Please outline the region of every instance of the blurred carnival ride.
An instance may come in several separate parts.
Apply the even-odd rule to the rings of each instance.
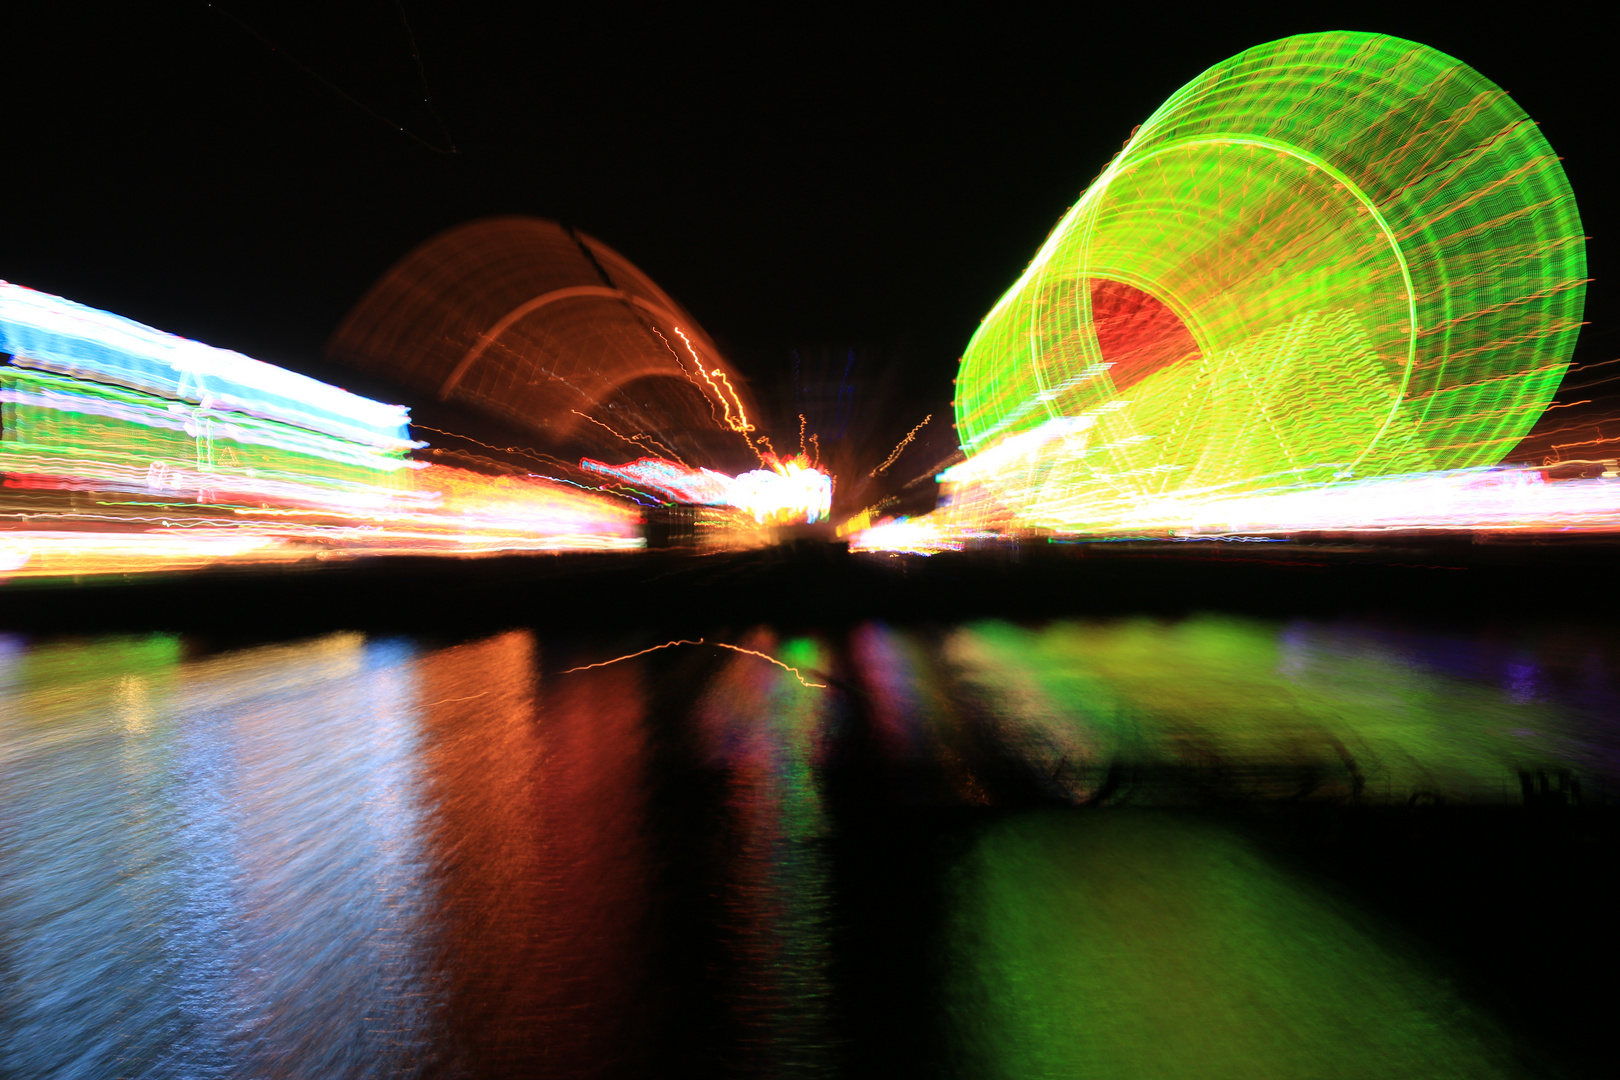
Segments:
[[[474,419],[484,425],[499,421],[554,466],[576,470],[579,459],[615,460],[651,456],[735,474],[756,464],[756,410],[745,380],[725,360],[695,320],[624,257],[586,234],[541,219],[510,217],[471,222],[437,235],[404,256],[376,282],[339,326],[327,348],[333,362],[411,392],[416,420],[450,428]],[[490,454],[490,450],[447,432],[435,456],[443,458]]]
[[[582,487],[609,490],[640,505],[653,543],[670,542],[672,535],[700,547],[747,547],[772,541],[775,527],[817,524],[830,514],[832,478],[809,451],[779,455],[763,432],[747,380],[728,363],[698,322],[621,254],[584,233],[541,218],[503,217],[460,225],[421,244],[386,272],[340,325],[327,348],[333,362],[413,392],[418,427],[437,436],[426,456],[484,470],[543,470]]]
[[[1144,537],[1310,531],[1620,529],[1620,486],[1611,467],[1567,481],[1544,460],[1500,466],[1546,412],[1571,361],[1587,282],[1582,230],[1571,189],[1555,153],[1508,94],[1459,61],[1419,44],[1371,33],[1319,33],[1263,44],[1213,67],[1178,91],[1129,137],[984,320],[961,360],[954,408],[964,460],[941,473],[941,507],[918,519],[844,524],[857,549],[933,552],[1011,537]]]
[[[332,355],[360,375],[424,401],[417,414],[236,353],[173,336],[123,317],[4,282],[0,289],[0,578],[93,575],[378,554],[473,555],[520,551],[628,550],[671,540],[667,520],[683,515],[690,526],[675,540],[694,546],[748,547],[772,541],[775,526],[823,521],[830,511],[832,478],[806,456],[779,457],[755,428],[745,385],[694,321],[622,257],[587,237],[542,220],[503,219],[454,229],[407,256],[364,298],[334,337]],[[437,443],[413,438],[413,425]]]

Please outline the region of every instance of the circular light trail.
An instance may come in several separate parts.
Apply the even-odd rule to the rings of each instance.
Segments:
[[[1582,229],[1568,180],[1551,147],[1507,93],[1458,60],[1417,43],[1362,32],[1294,36],[1250,49],[1193,79],[1141,125],[1058,225],[1017,283],[991,310],[963,356],[957,382],[956,421],[969,460],[951,478],[983,485],[1022,525],[1081,528],[1132,514],[1151,504],[1429,470],[1496,464],[1522,438],[1557,390],[1580,327],[1586,270]]]

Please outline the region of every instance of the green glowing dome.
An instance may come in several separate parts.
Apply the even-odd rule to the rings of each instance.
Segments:
[[[1017,501],[1026,520],[1072,523],[1156,499],[1496,463],[1522,438],[1552,396],[1567,365],[1582,316],[1585,264],[1582,228],[1564,170],[1534,124],[1506,93],[1464,64],[1426,46],[1378,34],[1324,33],[1291,37],[1248,50],[1193,79],[1141,126],[1057,226],[1023,275],[987,316],[962,359],[955,402],[960,438],[970,455],[1022,443],[1016,469],[1004,462],[992,482],[1021,488]]]

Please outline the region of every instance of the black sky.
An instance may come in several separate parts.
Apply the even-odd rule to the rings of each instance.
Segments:
[[[6,147],[0,275],[298,369],[314,370],[326,338],[348,307],[394,259],[441,229],[478,217],[516,212],[560,219],[597,236],[635,261],[696,316],[758,383],[778,378],[793,347],[857,345],[901,371],[919,412],[948,401],[955,361],[979,319],[1126,135],[1178,86],[1242,48],[1292,33],[1330,29],[1374,30],[1423,41],[1468,62],[1514,95],[1564,157],[1593,243],[1586,360],[1620,355],[1607,252],[1616,234],[1612,195],[1616,138],[1612,32],[1554,5],[1507,8],[1301,5],[1288,17],[1246,15],[1236,5],[1071,7],[1065,14],[1007,4],[896,10],[755,7],[719,16],[601,4],[592,14],[546,5],[367,2],[308,6],[228,0],[220,4],[40,6],[4,16]],[[918,418],[897,407],[893,421],[902,431]],[[424,103],[413,38],[433,107]]]

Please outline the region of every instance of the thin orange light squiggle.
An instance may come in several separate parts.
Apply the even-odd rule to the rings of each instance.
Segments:
[[[682,340],[704,380],[719,398],[725,413],[725,422],[731,430],[741,433],[751,432],[755,429],[748,419],[739,398],[722,369],[716,367],[711,371],[704,368],[701,360],[687,335],[678,327],[673,327],[674,331]],[[713,376],[718,376],[724,384],[724,390],[714,381]],[[735,405],[736,415],[732,414]]]
[[[885,470],[896,461],[904,450],[914,439],[919,431],[932,420],[932,414],[929,414],[906,435],[897,445],[886,460],[875,468],[870,475],[874,477]]]
[[[827,688],[827,684],[811,682],[805,679],[798,668],[789,665],[763,652],[721,642],[709,642],[701,638],[694,641],[684,639],[676,640],[604,661],[575,667],[564,670],[559,674],[567,674],[606,666],[668,648],[681,645],[699,645],[706,644],[763,659],[793,674],[798,681],[806,688]]]
[[[578,410],[571,409],[570,412],[602,428],[611,434],[635,447],[639,451],[655,454],[661,451],[669,458],[690,469],[690,466],[665,444],[652,436],[644,433],[632,436],[625,435],[617,431],[610,426]],[[647,439],[656,446],[649,446],[638,440]]]
[[[705,644],[704,640],[700,638],[695,641],[689,640],[674,640],[633,653],[613,658],[605,661],[579,666],[564,670],[559,674],[567,674],[607,666],[631,659],[656,651],[680,645],[692,645]]]
[[[716,642],[710,643],[714,646],[757,657],[765,660],[792,673],[802,685],[808,688],[826,688],[826,684],[808,682],[797,669],[762,652],[728,644]]]

